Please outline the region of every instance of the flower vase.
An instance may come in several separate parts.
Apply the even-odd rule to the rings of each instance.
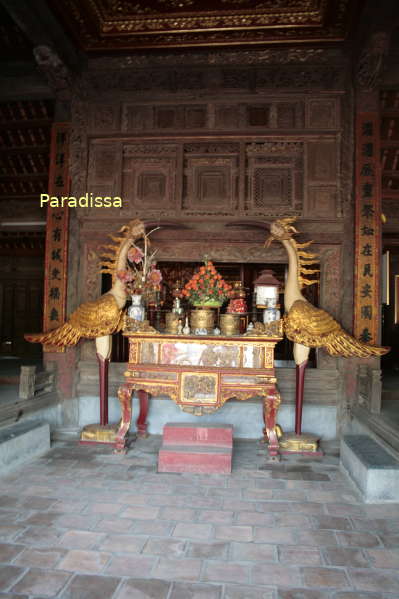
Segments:
[[[132,319],[141,322],[145,320],[145,308],[142,301],[142,294],[132,294],[131,299],[132,303],[128,310],[128,316]]]

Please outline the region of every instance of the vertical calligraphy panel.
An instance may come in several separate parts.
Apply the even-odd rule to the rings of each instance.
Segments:
[[[45,276],[43,322],[43,330],[46,332],[56,328],[65,322],[67,279],[68,243],[68,207],[52,207],[48,206],[47,212],[45,260]],[[69,147],[70,127],[69,123],[56,123],[52,126],[48,195],[58,197],[69,196]],[[63,351],[60,347],[44,345],[43,351]]]
[[[354,335],[363,342],[374,344],[379,343],[380,275],[381,231],[381,186],[380,163],[379,120],[377,112],[358,112],[356,123],[356,197],[355,220],[355,271],[354,302]]]

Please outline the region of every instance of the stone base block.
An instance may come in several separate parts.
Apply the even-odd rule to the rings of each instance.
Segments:
[[[31,421],[29,421],[4,427],[0,429],[0,475],[5,475],[15,468],[32,459],[41,455],[50,449],[50,431],[49,424]]]
[[[163,437],[163,444],[159,452],[158,467],[159,472],[219,473],[227,474],[231,473],[233,426],[224,424],[208,424],[204,425],[188,423],[168,423],[164,426]]]
[[[163,445],[188,445],[192,446],[199,445],[205,445],[208,447],[222,447],[231,448],[233,437],[233,426],[228,424],[211,424],[207,423],[206,426],[196,425],[191,425],[183,423],[169,423],[165,425],[163,432]]]
[[[160,448],[158,462],[158,472],[172,472],[179,473],[183,472],[204,474],[209,473],[214,473],[231,474],[232,448],[216,447],[207,447],[202,445],[188,446],[179,446],[167,445]]]
[[[399,502],[399,462],[375,441],[366,435],[348,435],[343,437],[341,444],[340,465],[355,484],[361,493],[365,502],[369,503],[388,502]]]

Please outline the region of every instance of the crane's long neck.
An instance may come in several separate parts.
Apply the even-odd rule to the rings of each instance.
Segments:
[[[280,240],[287,252],[288,256],[288,273],[285,290],[285,309],[287,313],[295,301],[298,300],[306,301],[301,292],[298,280],[299,272],[299,264],[297,250],[293,241],[291,239],[287,240]]]
[[[127,294],[125,288],[124,283],[115,276],[113,278],[113,284],[111,289],[108,293],[114,296],[119,308],[123,308],[126,302],[127,298]],[[125,270],[127,262],[127,255],[133,241],[129,238],[122,242],[117,254],[115,262],[115,273],[120,270]]]

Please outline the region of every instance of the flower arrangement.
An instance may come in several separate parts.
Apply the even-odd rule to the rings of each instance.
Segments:
[[[181,294],[192,304],[199,306],[220,306],[231,296],[232,287],[223,280],[221,276],[216,270],[212,262],[206,259],[204,264],[185,286]]]
[[[127,257],[127,269],[117,271],[117,277],[124,283],[126,291],[130,294],[140,294],[145,295],[159,290],[162,279],[162,275],[160,270],[156,268],[156,264],[155,257],[157,250],[150,254],[148,250],[150,245],[149,237],[156,229],[153,230],[143,236],[144,242],[142,248],[135,244],[129,249]]]

